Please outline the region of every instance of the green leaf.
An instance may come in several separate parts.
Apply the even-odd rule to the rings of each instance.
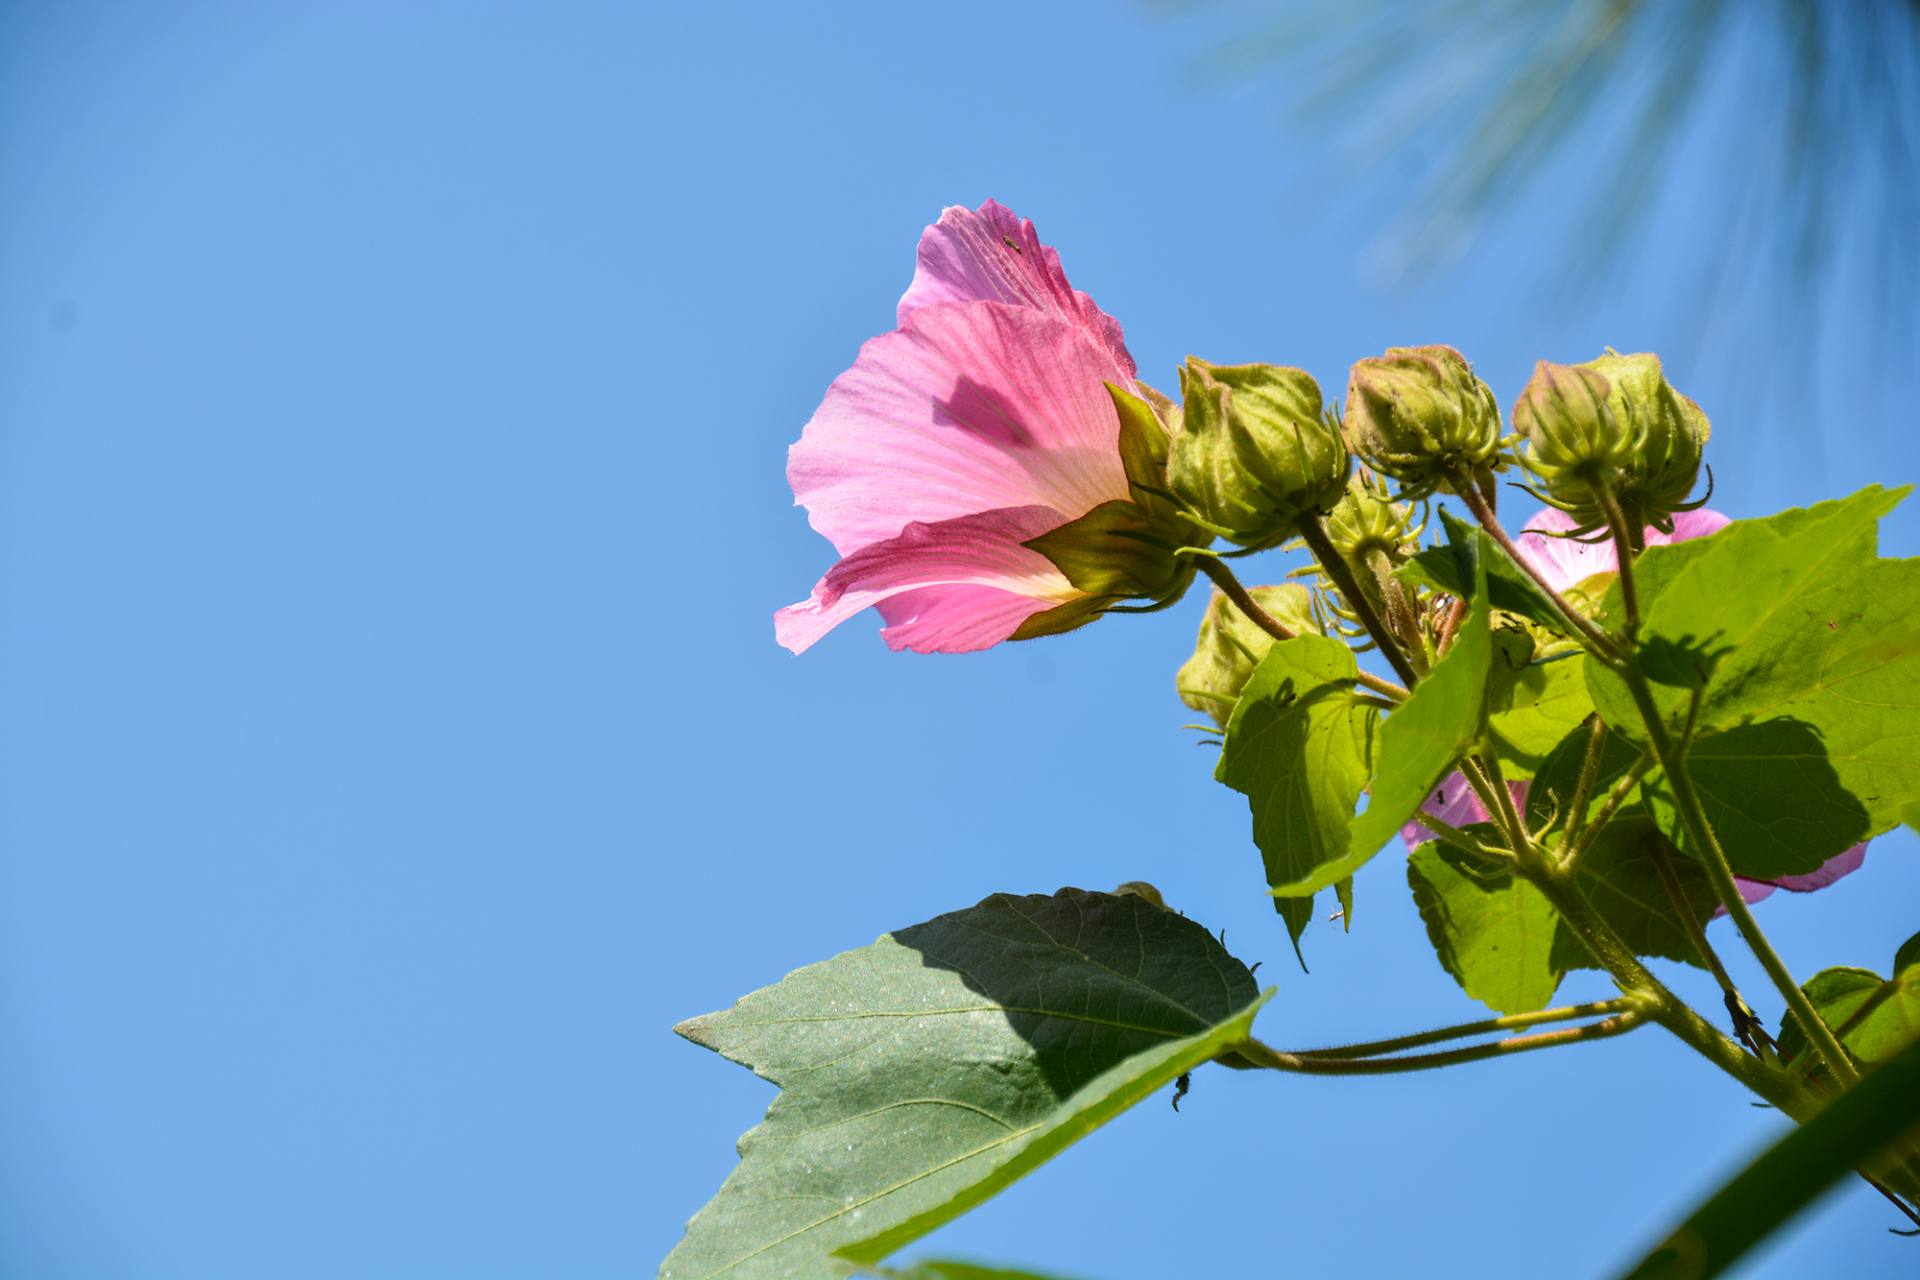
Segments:
[[[1706,1280],[1721,1273],[1800,1212],[1850,1170],[1870,1163],[1920,1124],[1920,1043],[1911,1045],[1780,1142],[1712,1196],[1672,1234],[1625,1275],[1631,1280]]]
[[[1822,1019],[1837,1032],[1844,1047],[1864,1065],[1880,1064],[1920,1037],[1920,935],[1915,936],[1896,953],[1892,978],[1884,980],[1872,971],[1851,967],[1832,967],[1814,975],[1802,987]],[[1782,1056],[1801,1070],[1814,1066],[1804,1032],[1797,1019],[1788,1014],[1779,1039]]]
[[[1247,796],[1270,887],[1306,885],[1296,896],[1307,896],[1350,873],[1321,874],[1348,858],[1354,809],[1367,780],[1378,711],[1355,700],[1356,663],[1352,651],[1338,641],[1316,636],[1302,636],[1275,644],[1246,683],[1228,725],[1217,777]]]
[[[1012,1270],[978,1265],[954,1260],[930,1259],[917,1262],[906,1268],[879,1267],[860,1273],[878,1277],[882,1280],[1060,1280],[1060,1278],[1022,1270]]]
[[[1909,967],[1920,966],[1920,932],[1905,941],[1896,953],[1892,971],[1897,975],[1903,974]]]
[[[1530,826],[1538,827],[1556,812],[1562,824],[1568,819],[1589,745],[1591,729],[1585,724],[1574,727],[1549,751],[1536,772],[1528,793],[1527,814]],[[1583,823],[1603,801],[1608,791],[1641,758],[1642,750],[1617,733],[1608,733],[1602,744],[1601,757],[1588,792]]]
[[[1638,955],[1663,957],[1704,968],[1704,962],[1659,873],[1655,850],[1664,853],[1694,921],[1703,927],[1712,918],[1719,900],[1703,867],[1678,853],[1646,811],[1637,805],[1619,811],[1576,865],[1573,887]],[[1570,930],[1563,930],[1553,955],[1562,968],[1604,968]]]
[[[1709,735],[1695,743],[1688,755],[1688,768],[1703,808],[1738,875],[1764,880],[1809,873],[1870,835],[1868,812],[1837,777],[1819,733],[1805,722],[1781,716]],[[1654,812],[1684,848],[1692,850],[1663,774],[1650,777],[1644,789]]]
[[[1524,666],[1509,679],[1500,678],[1501,662],[1496,645],[1495,678],[1489,721],[1491,735],[1511,778],[1535,777],[1553,748],[1584,721],[1594,708],[1586,687],[1585,656],[1574,652]]]
[[[1276,893],[1305,894],[1345,877],[1367,861],[1413,817],[1428,794],[1483,734],[1486,724],[1491,651],[1486,566],[1493,557],[1486,536],[1476,529],[1468,532],[1476,546],[1473,603],[1451,646],[1400,707],[1388,715],[1379,732],[1379,746],[1368,808],[1353,821],[1347,853],[1329,863],[1322,863],[1309,875],[1273,886]]]
[[[1469,547],[1479,531],[1442,508],[1439,514],[1448,536],[1448,543],[1419,552],[1395,572],[1403,582],[1462,598],[1478,599],[1490,593],[1492,605],[1557,630],[1566,629],[1558,610],[1539,585],[1504,555],[1475,557]],[[1481,564],[1485,564],[1486,590],[1476,587]]]
[[[1176,692],[1188,707],[1209,716],[1221,729],[1226,727],[1237,699],[1255,669],[1277,641],[1216,589],[1203,616],[1193,653],[1176,674]],[[1299,584],[1251,587],[1250,596],[1275,619],[1297,635],[1320,634],[1320,623],[1313,617],[1311,592]]]
[[[1876,555],[1875,522],[1906,493],[1875,486],[1848,499],[1734,524],[1707,539],[1649,550],[1635,564],[1643,601],[1644,671],[1671,686],[1706,672],[1692,756],[1711,820],[1739,827],[1752,799],[1766,802],[1767,838],[1747,862],[1755,826],[1725,841],[1736,872],[1763,878],[1811,869],[1851,843],[1891,827],[1920,792],[1920,607],[1920,561],[1881,560]],[[1608,724],[1638,739],[1643,730],[1623,684],[1598,664],[1588,664],[1589,691]],[[1676,724],[1683,718],[1689,695],[1683,687],[1659,687],[1655,701]]]
[[[797,971],[726,1010],[686,1022],[675,1030],[782,1086],[763,1123],[741,1138],[739,1164],[663,1265],[661,1275],[687,1280],[839,1275],[835,1259],[870,1264],[986,1199],[1135,1102],[1246,1038],[1261,1003],[1250,973],[1200,926],[1135,894],[1107,895],[1069,889],[1048,896],[997,896]]]
[[[1559,916],[1536,887],[1476,854],[1440,840],[1425,842],[1413,851],[1408,862],[1409,885],[1441,964],[1470,996],[1503,1015],[1545,1009],[1565,973],[1552,958]],[[1498,833],[1490,825],[1479,824],[1467,830],[1496,842]]]

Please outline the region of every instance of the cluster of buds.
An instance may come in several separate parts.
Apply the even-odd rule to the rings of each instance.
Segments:
[[[1577,535],[1585,535],[1608,524],[1607,499],[1618,505],[1626,527],[1635,534],[1648,525],[1670,533],[1674,514],[1699,508],[1706,500],[1687,501],[1700,471],[1711,424],[1702,410],[1666,381],[1657,355],[1619,355],[1610,351],[1593,361],[1570,366],[1541,361],[1513,409],[1513,421],[1526,443],[1525,464],[1539,482],[1538,497],[1575,518]]]
[[[1169,488],[1196,521],[1219,536],[1251,551],[1275,546],[1298,534],[1302,520],[1317,519],[1341,497],[1352,463],[1340,429],[1326,417],[1318,384],[1303,370],[1260,364],[1221,367],[1191,356],[1181,371],[1184,418],[1171,446],[1167,475]]]

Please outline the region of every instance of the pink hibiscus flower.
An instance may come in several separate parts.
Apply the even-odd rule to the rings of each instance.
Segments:
[[[964,653],[1014,638],[1036,615],[1089,600],[1046,556],[1024,544],[1131,492],[1119,448],[1120,423],[1108,384],[1132,391],[1136,370],[1117,322],[1069,284],[1054,249],[1040,243],[1033,224],[991,200],[974,210],[951,206],[920,238],[915,278],[898,305],[897,329],[866,342],[852,367],[835,380],[789,455],[788,479],[813,528],[832,542],[840,557],[805,600],[775,613],[776,639],[797,654],[865,607],[878,607],[890,648]]]
[[[1596,574],[1617,572],[1618,552],[1610,539],[1592,543],[1546,535],[1567,532],[1576,526],[1572,517],[1555,509],[1546,509],[1532,519],[1515,541],[1522,555],[1539,570],[1555,590],[1564,591]],[[1863,842],[1831,858],[1814,872],[1764,881],[1736,877],[1743,899],[1753,904],[1781,889],[1804,893],[1824,888],[1862,866],[1867,845]],[[1463,776],[1456,772],[1441,783],[1423,807],[1435,817],[1455,827],[1489,820],[1489,815]],[[1647,546],[1663,545],[1709,535],[1731,523],[1722,513],[1704,509],[1675,515],[1672,535],[1650,527],[1645,532]],[[1415,820],[1402,829],[1403,840],[1409,848],[1435,837],[1433,832]],[[1525,805],[1527,782],[1509,784],[1517,804]]]

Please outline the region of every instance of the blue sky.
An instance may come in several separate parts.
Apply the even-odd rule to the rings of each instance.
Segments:
[[[1196,90],[1180,74],[1217,25],[1129,6],[258,4],[10,5],[0,35],[0,643],[0,1272],[40,1280],[650,1275],[771,1097],[770,1087],[667,1031],[797,966],[991,893],[1150,879],[1281,986],[1261,1031],[1286,1046],[1382,1035],[1475,1015],[1433,959],[1392,856],[1362,872],[1353,933],[1315,926],[1300,975],[1264,893],[1241,799],[1216,787],[1170,688],[1202,603],[957,660],[890,654],[862,619],[797,660],[772,644],[770,611],[804,595],[830,554],[789,503],[783,450],[863,339],[889,326],[923,223],[991,195],[1033,218],[1161,386],[1183,355],[1301,364],[1334,388],[1351,360],[1403,342],[1456,342],[1509,403],[1533,361],[1657,345],[1671,332],[1673,267],[1697,252],[1684,183],[1636,267],[1575,311],[1541,287],[1567,188],[1550,180],[1501,218],[1474,260],[1413,294],[1371,287],[1359,260],[1397,186],[1392,168],[1350,174],[1257,83]],[[1202,1071],[1180,1115],[1152,1101],[925,1247],[1107,1280],[1190,1274],[1517,1276],[1602,1273],[1779,1128],[1715,1072],[1651,1030],[1588,1048],[1416,1077],[1345,1082]],[[1715,418],[1716,506],[1746,516],[1920,473],[1910,422],[1917,362],[1893,362],[1875,412],[1819,395],[1749,428],[1728,412],[1756,364],[1802,357],[1764,350],[1669,371]],[[1916,925],[1920,858],[1900,833],[1838,888],[1761,908],[1792,965],[1884,964]],[[1917,1257],[1872,1193],[1850,1186],[1778,1243],[1748,1274],[1895,1276]],[[1920,507],[1884,526],[1885,554],[1920,551]],[[1837,350],[1866,337],[1843,312],[1828,337]],[[1686,183],[1717,182],[1712,155],[1692,155]]]

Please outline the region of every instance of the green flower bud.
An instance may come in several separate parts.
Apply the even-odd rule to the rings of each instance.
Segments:
[[[1240,694],[1256,666],[1277,641],[1247,618],[1225,595],[1215,591],[1202,621],[1194,653],[1176,674],[1176,691],[1187,706],[1212,718],[1223,729]],[[1302,585],[1252,587],[1250,594],[1261,607],[1295,634],[1321,634],[1321,627],[1312,610],[1311,593]]]
[[[1455,348],[1436,346],[1390,349],[1382,356],[1361,360],[1352,367],[1345,411],[1345,427],[1356,453],[1374,470],[1398,481],[1409,496],[1423,496],[1458,476],[1479,476],[1502,467],[1500,413],[1492,392]]]
[[[1600,373],[1611,385],[1606,404],[1617,420],[1627,421],[1639,444],[1614,481],[1616,496],[1632,530],[1651,525],[1671,533],[1673,514],[1700,506],[1687,500],[1697,479],[1711,423],[1697,404],[1674,389],[1665,379],[1659,357],[1650,353],[1623,355],[1610,352],[1582,366]],[[1605,515],[1595,512],[1592,522],[1603,520]]]
[[[1390,565],[1398,566],[1418,550],[1418,532],[1413,526],[1411,505],[1391,502],[1384,480],[1364,472],[1350,480],[1346,491],[1323,523],[1329,542],[1347,561],[1370,566],[1374,553],[1383,554]]]
[[[1348,450],[1338,431],[1323,419],[1321,394],[1314,379],[1302,370],[1266,365],[1217,366],[1191,356],[1182,370],[1184,420],[1171,445],[1167,484],[1195,519],[1221,536],[1246,548],[1270,548],[1295,534],[1301,516],[1319,513],[1339,499],[1350,468]]]
[[[1544,486],[1546,498],[1588,525],[1588,514],[1599,511],[1597,495],[1602,487],[1615,485],[1623,469],[1630,464],[1645,441],[1645,423],[1637,416],[1616,414],[1609,402],[1614,390],[1609,378],[1590,365],[1570,366],[1541,361],[1513,409],[1514,424],[1527,443],[1526,464]]]

